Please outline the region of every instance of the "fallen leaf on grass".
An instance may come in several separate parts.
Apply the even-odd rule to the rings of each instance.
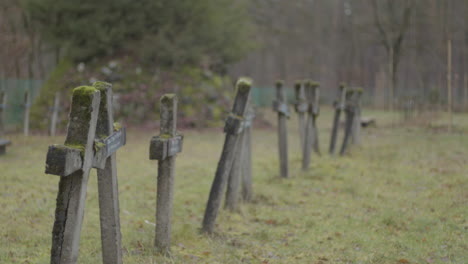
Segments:
[[[407,264],[411,262],[406,259],[399,259],[398,262],[399,263]]]

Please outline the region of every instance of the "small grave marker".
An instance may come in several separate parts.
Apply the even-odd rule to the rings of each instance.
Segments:
[[[346,113],[345,120],[345,132],[343,141],[340,153],[340,155],[344,155],[346,152],[349,145],[354,121],[353,122],[355,111],[355,104],[353,101],[354,90],[349,90],[346,92],[346,96],[345,115]]]
[[[339,87],[339,92],[338,97],[334,104],[335,108],[335,113],[333,121],[331,137],[329,152],[330,156],[335,154],[336,143],[338,135],[339,125],[341,112],[344,111],[345,105],[345,99],[346,89],[345,84],[341,83]]]
[[[311,157],[311,153],[312,149],[318,153],[320,153],[319,148],[318,135],[318,131],[316,125],[316,120],[318,116],[319,112],[318,100],[319,98],[319,92],[318,88],[319,84],[314,82],[307,82],[305,91],[308,104],[308,112],[305,137],[305,144],[303,150],[303,156],[302,169],[306,171],[309,167]]]
[[[214,232],[214,226],[221,203],[224,190],[226,186],[227,180],[235,155],[237,146],[239,143],[239,134],[242,132],[244,119],[244,115],[246,110],[251,88],[251,81],[243,78],[241,78],[236,83],[237,90],[231,114],[228,117],[225,124],[224,131],[226,134],[222,152],[211,188],[204,216],[202,227],[202,232],[210,234]]]
[[[298,120],[300,143],[301,148],[304,149],[305,145],[305,138],[306,128],[307,118],[306,114],[308,110],[309,107],[306,99],[305,92],[305,85],[301,81],[297,81],[294,87],[295,89],[295,97],[296,101],[294,105],[298,118]]]
[[[46,173],[60,176],[59,188],[53,233],[51,259],[51,264],[72,264],[77,263],[79,247],[80,234],[84,212],[87,186],[90,171],[93,167],[97,167],[101,231],[103,264],[122,264],[122,259],[117,177],[115,151],[125,143],[125,132],[121,130],[113,131],[112,92],[110,84],[98,82],[91,86],[83,86],[74,89],[69,117],[68,131],[64,145],[53,145],[49,147],[46,162]],[[113,143],[112,148],[105,144]],[[96,138],[96,134],[101,136]]]
[[[157,195],[156,218],[155,241],[155,246],[162,254],[170,254],[171,234],[171,223],[172,213],[176,155],[182,151],[183,140],[183,136],[177,133],[176,127],[177,121],[177,107],[178,101],[175,94],[164,94],[160,100],[160,113],[161,117],[160,124],[160,135],[152,138],[150,144],[150,160],[158,160]]]
[[[24,126],[23,124],[24,131],[23,131],[25,136],[28,136],[29,134],[29,122],[30,116],[31,100],[31,96],[29,91],[27,90],[24,95]]]
[[[279,149],[280,171],[280,176],[283,178],[289,178],[288,165],[288,155],[287,132],[287,120],[289,117],[289,108],[287,104],[287,101],[282,81],[277,81],[276,86],[276,93],[277,99],[273,103],[273,110],[278,112],[278,139]]]

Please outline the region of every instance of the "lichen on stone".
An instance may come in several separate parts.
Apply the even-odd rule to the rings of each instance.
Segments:
[[[161,98],[160,100],[161,104],[162,104],[168,107],[173,107],[174,103],[175,102],[177,101],[177,97],[176,94],[172,93],[168,94],[164,94]]]
[[[284,85],[284,81],[282,80],[277,80],[275,84],[276,84],[276,87],[282,87]]]
[[[246,77],[242,77],[238,79],[236,83],[236,89],[241,92],[248,92],[250,89],[252,85],[252,80],[249,78]]]

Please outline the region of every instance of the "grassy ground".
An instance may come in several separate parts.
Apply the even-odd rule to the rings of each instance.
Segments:
[[[301,157],[299,150],[295,115],[291,119],[289,133],[291,179],[278,179],[277,141],[275,129],[262,129],[254,131],[254,203],[242,205],[241,212],[233,214],[222,211],[217,221],[217,234],[213,237],[202,236],[199,231],[209,191],[221,150],[223,138],[222,131],[183,131],[185,135],[184,151],[177,160],[175,195],[173,221],[172,258],[159,257],[153,250],[157,164],[148,159],[148,143],[154,133],[129,130],[128,145],[118,152],[118,164],[124,263],[409,263],[468,263],[468,115],[455,115],[457,129],[451,134],[440,131],[441,121],[435,121],[431,127],[412,126],[392,127],[398,118],[389,114],[374,112],[373,116],[377,117],[380,126],[363,131],[363,146],[354,148],[347,157],[331,158],[326,155],[313,157],[312,167],[307,173],[300,170]],[[17,135],[8,135],[14,143],[0,159],[0,263],[48,263],[58,177],[43,174],[47,146],[53,143],[63,143],[63,136],[55,138],[36,136],[27,138]],[[94,172],[90,179],[84,224],[82,232],[79,263],[101,263],[96,178]],[[330,133],[331,109],[325,109],[319,120],[322,152],[326,152]],[[267,114],[274,124],[274,115]]]

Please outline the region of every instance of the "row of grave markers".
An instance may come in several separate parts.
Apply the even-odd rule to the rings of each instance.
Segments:
[[[110,84],[98,81],[94,85],[75,88],[73,92],[66,139],[64,145],[50,145],[46,160],[46,173],[60,176],[52,238],[51,264],[77,264],[81,228],[83,219],[88,180],[92,168],[97,169],[101,232],[102,258],[105,264],[122,264],[122,258],[116,156],[116,151],[126,143],[126,130],[115,123],[112,108],[112,88]],[[240,200],[247,202],[252,198],[251,128],[255,116],[251,102],[251,80],[242,77],[236,84],[236,94],[231,112],[226,120],[224,129],[225,140],[209,195],[202,224],[202,232],[209,234],[213,233],[223,197],[225,194],[225,208],[231,211],[236,211]],[[160,134],[152,138],[149,145],[149,160],[158,160],[155,246],[162,254],[169,254],[171,242],[171,225],[176,155],[182,151],[184,137],[177,130],[177,96],[173,94],[164,94],[160,101]],[[319,84],[311,82],[295,84],[296,97],[295,108],[299,118],[299,132],[303,155],[303,169],[307,169],[310,162],[310,150],[320,153],[316,123],[319,113]],[[332,143],[335,144],[341,110],[346,112],[345,135],[341,153],[345,152],[349,139],[359,142],[359,136],[350,133],[358,133],[360,110],[360,92],[355,96],[342,85],[337,103],[332,134]],[[281,176],[288,178],[286,121],[290,114],[282,82],[278,82],[276,86],[277,99],[272,106],[278,113],[278,126]],[[334,147],[329,150],[334,153]]]
[[[51,264],[77,264],[81,228],[83,220],[88,181],[91,168],[97,169],[102,252],[103,264],[122,264],[122,258],[116,156],[116,151],[126,143],[125,129],[114,123],[112,107],[112,89],[109,83],[97,82],[90,86],[76,87],[73,92],[65,143],[62,145],[52,145],[48,148],[45,173],[60,176],[52,238]],[[251,85],[249,80],[242,79],[237,82],[235,103],[225,125],[226,140],[218,167],[205,214],[202,230],[208,233],[212,233],[222,198],[223,191],[228,183],[230,189],[226,193],[226,208],[236,211],[238,200],[248,201],[252,198],[251,149],[251,129],[254,113],[250,101],[250,93]],[[158,162],[155,246],[162,254],[170,253],[171,235],[171,221],[176,155],[182,151],[183,136],[177,132],[177,97],[173,94],[167,94],[161,97],[161,108],[160,135],[150,139],[149,158]]]
[[[299,81],[294,85],[295,95],[294,107],[298,117],[299,137],[300,145],[302,149],[302,169],[307,170],[310,164],[312,149],[317,155],[321,155],[319,141],[318,129],[316,123],[320,112],[319,105],[320,94],[319,83],[311,81]],[[335,111],[332,125],[331,138],[329,148],[329,155],[335,155],[339,129],[341,112],[345,111],[345,120],[343,140],[339,154],[344,155],[347,151],[351,142],[357,145],[361,143],[360,135],[361,121],[361,96],[363,92],[362,88],[349,89],[344,84],[340,84],[337,98],[334,104]],[[276,99],[273,103],[273,111],[278,112],[278,147],[280,167],[280,176],[283,178],[289,178],[288,165],[287,119],[290,117],[289,108],[285,94],[285,89],[282,81],[276,82]]]

